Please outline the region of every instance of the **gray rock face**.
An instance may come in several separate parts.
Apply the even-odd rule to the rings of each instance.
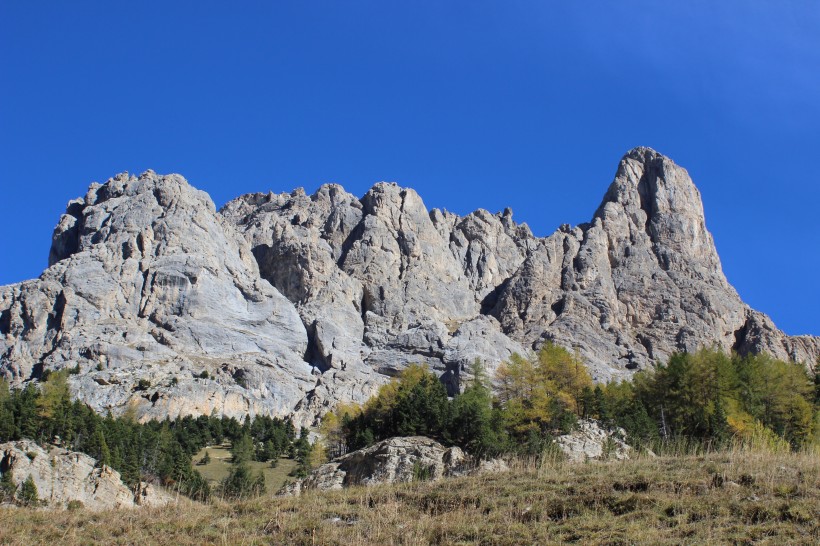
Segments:
[[[72,201],[55,230],[48,269],[38,279],[0,288],[0,306],[3,316],[1,349],[3,374],[14,384],[39,377],[43,370],[80,366],[81,374],[71,376],[73,393],[101,412],[133,406],[143,418],[219,412],[240,416],[250,413],[288,413],[316,381],[303,357],[308,347],[306,331],[291,303],[259,276],[257,263],[245,242],[217,212],[207,195],[191,187],[179,175],[159,176],[150,171],[138,177],[119,175],[103,185],[92,185],[84,199]],[[150,388],[138,388],[140,380],[146,381]]]
[[[152,485],[142,484],[138,493],[133,492],[121,481],[119,473],[109,467],[96,467],[96,460],[87,455],[55,447],[46,450],[32,441],[25,440],[0,444],[0,474],[11,472],[13,482],[19,488],[30,475],[36,485],[39,499],[46,508],[65,508],[69,502],[78,501],[85,507],[92,510],[102,510],[116,508],[128,508],[136,506],[161,506],[175,501],[174,496]]]
[[[397,437],[381,441],[367,448],[349,453],[317,468],[307,477],[290,484],[283,490],[285,494],[298,494],[307,489],[328,490],[360,485],[368,486],[401,482],[408,482],[421,479],[434,481],[445,477],[480,472],[497,472],[507,470],[506,464],[498,459],[479,466],[457,447],[446,448],[437,442],[428,438],[418,437]]]
[[[820,338],[784,336],[766,316],[747,307],[726,279],[705,221],[700,195],[685,170],[649,148],[636,148],[623,157],[615,178],[589,224],[562,227],[549,237],[535,238],[525,224],[516,224],[509,209],[495,215],[481,209],[464,217],[425,206],[415,191],[386,183],[377,184],[360,200],[337,185],[323,185],[316,193],[250,194],[234,199],[218,213],[209,198],[176,175],[117,176],[70,203],[54,232],[49,268],[38,279],[0,288],[0,369],[14,385],[39,377],[43,370],[79,365],[82,373],[70,377],[75,394],[100,411],[121,411],[131,405],[145,418],[208,413],[293,415],[306,425],[341,400],[362,401],[410,363],[428,363],[454,393],[473,359],[480,358],[490,374],[512,353],[535,349],[547,339],[581,352],[597,381],[623,377],[679,351],[714,345],[743,352],[763,351],[813,367],[820,352]]]

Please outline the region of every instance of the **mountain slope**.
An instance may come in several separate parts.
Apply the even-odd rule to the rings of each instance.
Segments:
[[[715,345],[744,353],[761,351],[814,366],[820,352],[820,337],[787,337],[764,315],[747,307],[726,279],[704,217],[700,195],[685,170],[649,148],[635,148],[621,160],[616,176],[590,223],[574,227],[565,225],[547,238],[534,237],[526,224],[516,224],[509,209],[495,215],[481,209],[464,217],[435,209],[429,212],[416,192],[393,184],[378,183],[359,200],[337,185],[323,185],[316,193],[252,194],[239,197],[217,212],[209,198],[177,175],[117,176],[70,203],[54,233],[49,267],[38,279],[0,288],[0,350],[3,375],[16,385],[40,377],[46,369],[80,366],[71,381],[75,394],[100,411],[121,411],[132,405],[142,417],[219,412],[240,416],[249,413],[292,414],[308,423],[339,400],[364,400],[390,376],[412,362],[427,362],[454,392],[470,362],[480,357],[491,371],[514,352],[523,352],[549,340],[580,351],[598,381],[624,377],[677,351]]]

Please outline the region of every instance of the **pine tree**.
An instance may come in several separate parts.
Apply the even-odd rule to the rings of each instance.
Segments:
[[[3,503],[14,499],[17,486],[13,479],[13,474],[10,468],[3,472],[0,478],[0,499]]]
[[[613,425],[613,419],[609,405],[609,404],[600,385],[596,385],[593,391],[593,404],[595,416],[604,426],[609,427]]]
[[[25,481],[21,484],[20,489],[17,495],[19,502],[25,506],[36,506],[39,502],[38,491],[32,476],[29,474]]]
[[[494,418],[494,411],[492,405],[492,395],[481,363],[477,358],[471,367],[472,379],[465,389],[463,393],[455,397],[452,403],[452,416],[448,433],[448,438],[467,451],[479,457],[488,457],[499,453],[503,448],[503,432],[500,425],[500,420]]]
[[[721,445],[729,438],[729,431],[726,412],[723,402],[720,396],[717,396],[714,403],[714,409],[710,416],[710,421],[709,425],[711,438],[719,444],[717,445]]]
[[[103,431],[98,428],[96,432],[97,438],[96,444],[97,443],[99,447],[98,464],[107,466],[111,466],[112,458]]]
[[[234,464],[252,461],[254,457],[254,445],[253,440],[248,432],[245,432],[233,443],[231,451],[233,456],[233,460]]]
[[[136,449],[129,449],[124,458],[123,465],[120,470],[121,476],[124,482],[129,485],[133,486],[140,482],[142,478],[141,472],[140,459]]]
[[[307,476],[311,469],[311,457],[312,447],[309,441],[309,431],[304,427],[302,426],[299,439],[294,443],[295,449],[295,459],[297,462],[297,466],[292,473],[299,478]]]
[[[245,460],[232,466],[228,476],[222,482],[223,492],[226,497],[235,499],[240,498],[247,498],[264,494],[265,490],[264,476],[259,472],[254,476]]]

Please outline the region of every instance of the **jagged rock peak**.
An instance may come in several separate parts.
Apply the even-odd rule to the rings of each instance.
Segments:
[[[605,219],[611,203],[620,205],[629,218],[636,226],[644,228],[652,241],[663,255],[658,259],[695,259],[699,262],[706,262],[710,266],[720,268],[720,263],[712,237],[706,227],[704,210],[700,193],[685,169],[677,165],[669,158],[649,148],[639,147],[628,152],[621,160],[616,175],[594,217]]]
[[[49,254],[49,266],[93,245],[105,243],[108,237],[119,232],[134,232],[149,227],[159,210],[167,210],[182,200],[213,213],[215,206],[207,193],[193,188],[180,174],[158,175],[153,170],[147,170],[137,177],[124,172],[111,178],[103,184],[92,183],[84,197],[69,202],[53,233],[52,244]],[[127,208],[117,211],[122,204],[127,204]],[[123,211],[128,213],[127,218],[123,218]]]

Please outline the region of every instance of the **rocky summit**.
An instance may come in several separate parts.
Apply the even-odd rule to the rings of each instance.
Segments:
[[[249,414],[291,415],[307,425],[340,400],[361,401],[410,363],[426,362],[455,393],[470,363],[479,357],[490,372],[514,352],[525,353],[548,340],[580,352],[598,382],[624,377],[674,353],[711,345],[742,353],[763,352],[814,367],[820,352],[820,337],[785,335],[763,314],[745,305],[723,274],[711,234],[707,230],[699,192],[684,169],[648,147],[628,151],[591,222],[573,227],[565,224],[549,237],[535,237],[526,224],[516,224],[509,209],[494,215],[482,209],[463,217],[439,209],[428,210],[415,190],[380,182],[359,199],[337,185],[324,185],[311,196],[300,189],[289,193],[243,195],[217,211],[208,195],[191,187],[180,175],[119,175],[102,184],[92,184],[85,196],[70,202],[54,231],[48,267],[39,278],[0,288],[0,369],[12,386],[40,379],[47,370],[69,369],[72,393],[102,413],[132,411],[143,419],[217,413],[238,416]]]

